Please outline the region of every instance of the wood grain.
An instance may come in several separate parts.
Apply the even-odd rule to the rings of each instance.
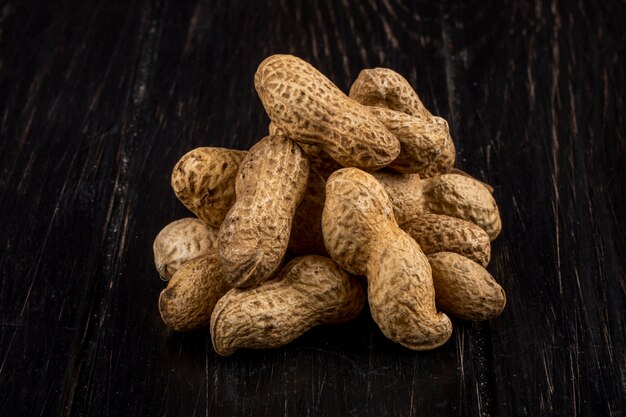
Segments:
[[[626,414],[626,260],[626,117],[626,37],[623,32],[626,4],[618,1],[536,1],[402,2],[398,0],[317,2],[275,0],[262,7],[252,2],[141,0],[126,2],[50,2],[5,0],[0,5],[0,409],[1,416],[207,415],[328,416],[343,415],[620,416]],[[436,351],[416,353],[386,341],[365,310],[352,325],[318,327],[285,347],[269,351],[241,351],[226,359],[213,353],[209,333],[170,334],[159,318],[157,299],[163,284],[153,266],[151,242],[165,224],[190,214],[177,201],[169,185],[170,170],[184,153],[200,145],[246,149],[267,133],[268,120],[253,88],[253,74],[261,60],[272,53],[293,53],[310,62],[346,92],[361,69],[385,65],[406,76],[432,113],[448,119],[460,168],[493,185],[503,220],[503,232],[493,244],[490,271],[507,292],[507,308],[495,321],[477,324],[456,321],[451,341]]]

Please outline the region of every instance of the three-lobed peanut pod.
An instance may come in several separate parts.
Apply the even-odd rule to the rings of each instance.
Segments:
[[[300,148],[296,143],[284,136],[267,136],[252,147],[240,165],[236,181],[236,200],[221,225],[218,237],[218,249],[225,279],[232,287],[244,287],[257,285],[267,279],[276,271],[287,249],[294,214],[304,195],[309,171],[308,161]]]
[[[176,331],[189,331],[210,325],[211,314],[216,303],[231,287],[224,281],[218,255],[214,251],[202,256],[191,260],[182,265],[169,281],[167,286],[161,293],[159,299],[159,309],[161,317],[167,326]]]
[[[439,252],[428,256],[432,270],[437,306],[452,315],[465,320],[487,320],[497,317],[502,311],[506,303],[506,297],[504,291],[487,270],[475,262],[459,254],[450,252]]]
[[[341,269],[329,258],[311,255],[297,258],[290,262],[272,279],[252,288],[230,290],[218,301],[211,318],[211,336],[215,351],[221,355],[230,355],[238,348],[271,348],[284,345],[292,341],[314,326],[322,324],[337,324],[349,321],[356,317],[363,307],[365,300],[365,293],[360,283]]]
[[[435,296],[430,267],[426,257],[412,238],[399,228],[394,218],[392,205],[386,191],[372,175],[355,168],[346,168],[333,173],[327,181],[326,201],[322,217],[322,224],[326,247],[333,260],[350,273],[368,276],[368,298],[372,316],[386,337],[411,349],[418,350],[432,349],[446,342],[451,335],[452,325],[449,318],[436,310]]]
[[[347,96],[326,77],[306,61],[291,55],[272,55],[264,60],[257,69],[254,80],[256,90],[268,115],[275,126],[295,141],[318,146],[343,166],[353,166],[368,170],[374,170],[389,164],[397,157],[400,151],[400,143],[369,110]]]

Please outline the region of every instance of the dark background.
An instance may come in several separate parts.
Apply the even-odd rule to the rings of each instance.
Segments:
[[[621,1],[356,1],[109,1],[38,1],[0,0],[0,415],[5,416],[437,416],[626,416],[626,232],[625,3]],[[448,119],[458,152],[458,166],[494,186],[503,219],[503,232],[493,245],[491,271],[508,293],[508,304],[500,318],[484,323],[455,322],[453,337],[445,346],[430,352],[414,352],[386,340],[365,312],[350,325],[317,328],[286,347],[265,351],[243,351],[225,359],[213,353],[208,331],[174,335],[161,323],[156,304],[162,284],[153,265],[151,243],[158,231],[170,221],[189,215],[168,186],[171,169],[180,156],[195,147],[212,145],[246,149],[265,134],[268,121],[253,87],[253,73],[262,59],[273,53],[293,53],[311,62],[346,92],[361,68],[388,66],[407,76],[431,111]]]

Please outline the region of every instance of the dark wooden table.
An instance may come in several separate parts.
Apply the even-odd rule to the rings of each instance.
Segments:
[[[626,46],[624,1],[471,1],[467,2],[331,1],[92,1],[0,1],[0,416],[435,416],[626,416]],[[262,59],[273,53],[293,53],[311,62],[346,91],[362,68],[388,66],[407,76],[431,111],[448,119],[458,151],[458,166],[494,186],[504,225],[489,268],[508,293],[508,306],[500,317],[486,324],[455,321],[453,337],[445,346],[430,352],[413,352],[385,340],[366,311],[351,325],[317,328],[286,347],[267,351],[243,351],[225,359],[213,353],[208,331],[174,335],[162,323],[155,303],[163,286],[153,266],[151,240],[166,223],[188,215],[169,187],[170,170],[181,155],[195,147],[211,145],[246,149],[265,134],[268,121],[253,87],[253,73]]]

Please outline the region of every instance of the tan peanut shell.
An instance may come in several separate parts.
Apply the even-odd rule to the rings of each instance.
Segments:
[[[489,190],[478,181],[466,176],[454,174],[445,174],[420,181],[423,194],[425,211],[438,214],[443,214],[470,221],[484,229],[493,241],[501,231],[501,220],[497,205]]]
[[[467,258],[458,254],[450,252],[441,252],[427,256],[432,268],[433,278],[435,289],[437,306],[454,316],[466,320],[487,320],[497,317],[502,311],[506,303],[506,297],[503,289],[483,267]]]
[[[159,299],[159,310],[162,318],[166,325],[175,331],[189,331],[210,325],[211,314],[216,303],[230,288],[225,282],[222,276],[219,257],[216,253],[211,253],[201,257],[193,259],[185,263],[173,276],[165,289],[161,293]]]
[[[287,249],[294,214],[305,192],[309,170],[308,162],[301,149],[295,142],[283,136],[267,136],[252,147],[241,163],[236,181],[236,201],[228,213],[220,229],[218,239],[218,247],[225,279],[232,287],[243,287],[256,285],[270,277],[277,269]]]
[[[421,179],[415,174],[394,174],[385,170],[374,173],[377,179],[386,189],[393,203],[394,213],[398,222],[402,223],[426,213],[441,214],[469,221],[477,225],[486,231],[492,241],[497,237],[501,229],[501,222],[498,208],[493,197],[487,188],[479,181],[465,175],[451,174],[439,175],[431,178]]]
[[[321,223],[322,212],[324,207],[326,183],[318,173],[314,171],[310,171],[306,190],[303,198],[294,215],[288,246],[288,250],[296,254],[305,255],[315,254],[318,255],[327,255],[324,243],[324,237],[322,232]]]
[[[361,310],[365,301],[365,292],[360,284],[337,266],[331,259],[319,256],[304,256],[291,261],[271,280],[263,283],[257,287],[248,289],[232,289],[218,301],[211,318],[211,336],[215,351],[221,355],[229,355],[239,348],[250,348],[257,349],[278,347],[291,342],[312,327],[322,324],[337,324],[352,320]]]
[[[398,224],[402,224],[407,221],[413,218],[423,214],[423,199],[421,191],[421,182],[419,174],[403,174],[385,169],[371,173],[383,186],[391,199],[395,219]]]
[[[427,255],[439,252],[453,252],[468,258],[484,267],[488,265],[491,254],[490,238],[482,228],[468,221],[444,215],[432,214],[423,214],[399,225],[402,229],[407,232],[419,245],[423,252]]]
[[[422,119],[397,111],[381,107],[368,107],[371,111],[399,141],[401,146],[400,154],[388,167],[396,171],[404,173],[419,173],[421,177],[431,177],[438,174],[449,172],[455,161],[455,149],[454,144],[450,136],[447,122],[440,118]]]
[[[386,337],[411,349],[418,350],[432,349],[446,342],[451,335],[452,327],[450,320],[445,314],[437,312],[435,305],[435,296],[430,267],[426,257],[412,238],[399,228],[394,218],[392,205],[386,191],[372,175],[354,168],[346,168],[336,172],[327,180],[326,201],[322,217],[322,225],[327,249],[333,260],[348,272],[368,276],[368,298],[372,316]]]
[[[172,173],[171,184],[178,199],[199,218],[212,227],[219,227],[235,199],[234,186],[238,168],[246,153],[242,151],[222,148],[206,147],[201,147],[188,152],[177,162]]]
[[[274,125],[292,139],[301,143],[317,145],[343,166],[354,166],[369,170],[374,170],[389,164],[397,157],[400,151],[399,142],[369,110],[348,97],[327,78],[312,66],[303,60],[291,55],[272,55],[264,60],[259,66],[255,74],[255,87],[266,111]]]
[[[405,113],[412,116],[427,120],[434,117],[425,107],[415,91],[408,81],[402,76],[393,70],[386,68],[375,68],[362,70],[350,89],[349,96],[356,101],[364,105],[371,106],[382,107]]]
[[[320,174],[325,181],[334,171],[343,168],[340,164],[334,160],[325,152],[321,150],[318,146],[305,143],[299,143],[304,152],[309,160],[311,170]],[[272,122],[270,122],[268,130],[270,135],[276,136],[281,135],[286,136],[286,132],[279,128]]]
[[[186,262],[190,260],[206,254],[211,251],[216,251],[218,229],[206,225],[200,220],[196,218],[184,218],[175,221],[169,224],[160,231],[153,244],[154,259],[156,268],[163,280],[168,281],[176,271]]]
[[[449,173],[452,174],[456,174],[465,176],[471,178],[476,181],[483,185],[484,187],[488,189],[490,193],[494,194],[494,190],[492,186],[485,182],[479,180],[472,176],[468,173],[456,167],[452,167]]]

